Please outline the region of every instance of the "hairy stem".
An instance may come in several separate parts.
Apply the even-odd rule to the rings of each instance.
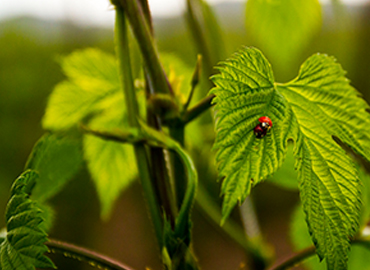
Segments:
[[[119,0],[120,3],[125,11],[130,22],[131,27],[135,36],[141,51],[151,79],[156,92],[159,93],[169,93],[173,94],[162,66],[160,62],[159,57],[151,32],[150,28],[148,24],[142,8],[138,0]]]
[[[121,81],[125,95],[125,99],[130,127],[139,128],[138,118],[139,112],[131,70],[130,54],[129,49],[128,42],[127,27],[124,13],[122,8],[116,6],[116,26],[115,33],[116,47],[119,64],[119,68],[121,76]],[[162,218],[158,202],[152,183],[152,177],[150,171],[150,166],[145,147],[142,143],[135,143],[134,147],[136,158],[142,186],[154,227],[155,233],[160,246],[161,248],[163,243],[162,234]]]
[[[71,244],[51,239],[45,243],[48,248],[50,253],[59,253],[66,257],[67,257],[81,261],[84,261],[88,263],[92,266],[96,267],[100,269],[117,270],[133,270],[133,268],[127,266],[113,259],[101,254],[94,251]]]

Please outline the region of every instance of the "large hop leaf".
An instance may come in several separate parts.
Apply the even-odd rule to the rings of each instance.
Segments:
[[[212,78],[216,86],[210,93],[217,95],[213,101],[216,105],[216,129],[217,135],[214,147],[218,150],[216,157],[220,176],[225,177],[222,187],[224,196],[223,214],[224,220],[238,201],[242,201],[249,195],[251,187],[275,172],[282,163],[286,153],[288,130],[285,123],[290,116],[286,101],[274,86],[274,78],[269,64],[260,51],[253,49],[247,49],[225,62],[219,67],[220,73]],[[273,128],[264,140],[256,139],[253,130],[258,122],[258,118],[264,115],[269,116],[273,123]]]
[[[53,263],[44,254],[48,249],[44,244],[47,240],[47,236],[42,227],[43,219],[41,215],[41,211],[37,204],[29,198],[30,193],[34,186],[37,175],[34,171],[28,170],[21,175],[14,183],[11,192],[11,197],[8,203],[6,211],[6,221],[7,233],[5,239],[0,246],[0,270],[32,270],[36,267],[42,268],[55,267]]]
[[[370,161],[370,116],[365,110],[369,107],[359,96],[355,89],[350,86],[341,67],[334,58],[318,54],[311,57],[303,64],[297,78],[288,84],[274,83],[271,67],[259,50],[248,47],[220,65],[220,73],[212,78],[216,86],[211,92],[215,94],[216,128],[217,135],[215,145],[220,177],[224,178],[222,189],[224,195],[223,212],[224,219],[228,216],[233,207],[249,195],[251,187],[276,171],[285,159],[287,148],[287,140],[292,139],[295,143],[294,153],[296,160],[301,196],[310,233],[320,258],[325,258],[329,269],[346,269],[347,255],[349,248],[349,237],[354,235],[358,227],[359,211],[361,204],[360,184],[356,170],[350,158],[332,137],[336,137]],[[252,132],[261,116],[269,116],[274,124],[271,130],[264,139],[257,139]]]

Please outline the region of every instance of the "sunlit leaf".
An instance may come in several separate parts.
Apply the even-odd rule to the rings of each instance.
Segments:
[[[216,158],[220,177],[225,177],[222,186],[222,194],[224,195],[223,212],[224,219],[228,216],[235,205],[239,202],[244,201],[249,194],[252,186],[267,178],[281,166],[285,156],[289,129],[285,123],[294,124],[294,122],[287,122],[291,114],[285,99],[276,90],[274,86],[274,78],[269,64],[260,51],[253,49],[246,49],[221,64],[220,73],[212,78],[216,86],[210,93],[216,95],[213,101],[216,105],[216,140],[214,146],[217,151]],[[258,118],[265,115],[273,121],[273,128],[263,140],[257,139],[252,131],[258,123]]]
[[[216,95],[216,139],[217,159],[219,174],[223,179],[222,192],[224,196],[223,209],[224,220],[236,204],[246,198],[250,192],[251,187],[276,171],[285,158],[288,140],[293,140],[295,144],[294,152],[302,201],[310,233],[320,258],[325,258],[329,269],[346,269],[347,257],[350,245],[349,238],[357,232],[361,203],[360,182],[357,175],[357,171],[351,159],[332,137],[334,136],[349,146],[357,153],[370,161],[370,118],[366,110],[368,106],[355,89],[350,86],[341,67],[334,58],[318,54],[311,57],[303,64],[297,78],[286,84],[275,83],[269,63],[257,49],[247,48],[220,64],[220,74],[212,77],[216,87],[210,92]],[[266,137],[259,139],[252,133],[260,116],[269,116],[273,124]]]
[[[76,174],[82,163],[82,144],[80,138],[69,136],[63,136],[55,134],[45,134],[35,145],[26,165],[26,169],[31,169],[37,171],[39,175],[38,183],[33,192],[33,197],[40,201],[44,201],[60,191],[67,182]]]
[[[95,49],[87,49],[83,51],[77,51],[66,57],[61,62],[64,73],[67,75],[67,80],[62,82],[56,86],[49,99],[44,118],[43,119],[43,126],[45,129],[56,130],[68,129],[77,124],[88,116],[103,109],[100,103],[115,94],[120,90],[120,85],[117,65],[114,57],[99,50]]]
[[[125,190],[134,180],[137,176],[137,170],[135,162],[135,158],[132,145],[122,144],[101,139],[92,135],[84,135],[84,155],[91,175],[97,190],[101,204],[101,214],[104,219],[108,218],[114,203],[123,190]],[[124,123],[122,110],[110,110],[91,121],[89,127],[98,130],[113,131],[122,127]]]
[[[37,173],[31,170],[27,170],[13,184],[11,192],[11,197],[8,203],[5,215],[6,219],[7,234],[5,239],[0,246],[0,269],[5,270],[32,270],[36,267],[43,268],[55,267],[51,260],[43,254],[49,250],[44,244],[47,240],[47,236],[42,227],[43,220],[41,211],[36,202],[29,198],[31,191],[36,183]]]

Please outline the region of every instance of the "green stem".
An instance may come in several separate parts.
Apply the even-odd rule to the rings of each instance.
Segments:
[[[131,70],[131,66],[128,42],[127,27],[124,13],[122,8],[116,6],[116,22],[115,37],[117,54],[119,62],[119,69],[121,76],[121,81],[125,95],[125,99],[130,127],[139,128],[138,118],[139,112]],[[136,158],[142,186],[154,227],[155,232],[160,248],[163,245],[162,232],[163,227],[161,214],[157,198],[154,191],[151,180],[149,160],[148,159],[145,147],[142,143],[135,143],[134,147]]]
[[[174,153],[171,153],[171,161],[175,183],[175,187],[177,207],[180,208],[182,204],[185,195],[186,185],[186,175],[184,167],[184,165],[179,157],[179,156]],[[169,132],[170,130],[170,136],[182,146],[184,146],[184,126],[182,123],[178,123],[175,125],[170,127]]]
[[[147,97],[149,98],[152,94],[159,93],[173,93],[168,81],[161,65],[153,37],[153,29],[149,7],[147,0],[120,0],[121,3],[127,15],[139,46],[145,63],[145,71],[147,86]],[[168,218],[174,223],[174,217],[177,211],[171,191],[169,177],[163,150],[161,149],[150,148],[150,159],[152,163],[152,169],[153,181],[161,205],[163,206]],[[148,124],[157,130],[161,130],[161,125],[159,120],[152,112],[148,111],[147,115],[148,119]]]
[[[151,31],[144,14],[141,6],[137,0],[119,0],[126,13],[142,54],[156,93],[169,93],[173,94],[162,66],[160,62],[157,50],[152,36]]]
[[[49,249],[51,253],[58,253],[63,254],[63,256],[72,258],[80,261],[84,261],[88,263],[92,266],[96,267],[100,269],[117,270],[133,270],[133,268],[127,266],[117,261],[99,253],[90,250],[85,248],[80,247],[67,243],[51,239],[45,243]]]
[[[192,121],[194,119],[213,106],[212,101],[215,96],[216,95],[210,95],[198,102],[198,103],[188,110],[186,112],[183,116],[182,119],[183,123],[185,123],[185,124]]]
[[[311,246],[307,248],[302,250],[296,254],[293,255],[286,259],[285,259],[281,262],[276,263],[276,264],[268,269],[269,270],[282,270],[289,269],[306,259],[316,254],[316,250],[315,246]],[[367,238],[357,238],[351,241],[352,246],[353,244],[362,245],[368,248],[370,248],[370,240]]]
[[[148,2],[147,0],[139,0],[140,5],[141,5],[144,16],[145,17],[150,30],[152,37],[154,33],[153,23],[152,25],[152,19]]]

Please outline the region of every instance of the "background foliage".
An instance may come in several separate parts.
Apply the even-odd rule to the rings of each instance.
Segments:
[[[40,123],[48,96],[54,86],[65,78],[56,60],[78,48],[97,47],[107,52],[113,52],[113,38],[112,29],[82,29],[70,23],[48,23],[49,29],[42,27],[45,23],[29,18],[20,18],[0,23],[0,130],[0,204],[5,206],[11,183],[22,170],[33,145],[43,133]],[[51,236],[67,240],[99,250],[139,268],[147,266],[159,268],[158,257],[152,252],[156,247],[138,184],[131,185],[128,192],[120,196],[109,221],[105,223],[100,221],[100,209],[98,196],[88,175],[83,168],[76,178],[67,184],[66,189],[50,201],[57,213]],[[324,7],[324,25],[304,51],[296,55],[293,62],[300,63],[306,58],[316,52],[324,52],[335,56],[347,71],[353,85],[363,93],[366,98],[370,97],[369,67],[365,64],[370,61],[368,49],[370,41],[370,25],[367,15],[370,11],[365,8],[358,10],[352,9],[346,18],[347,24],[340,24],[344,17],[328,16],[330,8]],[[276,251],[278,257],[288,254],[292,248],[287,232],[291,213],[298,196],[293,184],[288,181],[291,190],[285,190],[267,183],[256,187],[254,195],[263,232],[272,244],[279,247]],[[204,269],[225,269],[229,267],[236,268],[242,260],[243,252],[227,240],[208,224],[200,211],[195,211],[194,235],[196,252]],[[196,56],[181,18],[166,20],[155,21],[157,39],[161,51],[175,54],[191,69],[194,65]],[[221,26],[224,31],[228,55],[242,45],[257,45],[246,33],[243,12],[244,8],[229,6],[221,6],[218,10]],[[206,147],[194,147],[193,154],[199,169],[200,178],[204,179],[216,202],[219,203],[219,187],[213,182],[216,178],[213,163],[208,164],[202,156],[209,151]],[[298,68],[298,64],[280,67],[272,62],[277,81],[287,81],[294,77]],[[285,177],[296,174],[284,166],[280,173]],[[124,239],[131,248],[123,250],[118,248],[122,243],[117,239]],[[75,262],[66,261],[65,268],[77,269]],[[0,225],[4,228],[5,220],[1,218]],[[234,212],[233,217],[238,219],[238,214]],[[6,207],[0,207],[0,212],[4,211]],[[74,218],[80,222],[73,222]]]

